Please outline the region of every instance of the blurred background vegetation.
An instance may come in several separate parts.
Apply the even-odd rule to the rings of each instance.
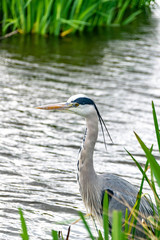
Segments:
[[[122,25],[126,25],[134,21],[137,17],[143,13],[149,15],[151,8],[154,4],[156,0],[86,0],[26,0],[0,0],[0,15],[1,35],[5,35],[7,33],[15,31],[22,33],[37,33],[43,35],[50,34],[48,35],[63,36],[73,33],[85,31],[92,31],[95,27],[118,26]]]

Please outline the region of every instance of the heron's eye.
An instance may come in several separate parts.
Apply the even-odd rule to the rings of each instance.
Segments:
[[[77,103],[75,103],[75,107],[78,107],[80,105]]]

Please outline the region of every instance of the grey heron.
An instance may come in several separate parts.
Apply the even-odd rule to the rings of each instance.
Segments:
[[[111,214],[113,210],[121,210],[124,218],[126,209],[127,207],[130,213],[129,205],[132,208],[135,204],[138,191],[136,187],[127,181],[120,177],[111,173],[103,174],[98,175],[94,170],[93,159],[94,148],[97,140],[98,134],[98,123],[100,122],[104,138],[104,128],[108,131],[104,122],[96,105],[93,100],[82,94],[78,94],[70,97],[65,103],[61,103],[41,106],[36,108],[40,109],[75,113],[79,115],[86,119],[86,130],[85,135],[83,139],[83,143],[79,154],[77,166],[78,171],[77,178],[82,199],[87,210],[97,219],[102,223],[103,205],[103,200],[105,191],[109,192],[108,193],[109,199],[109,225],[111,229],[112,223],[112,214]],[[153,210],[146,198],[142,197],[139,210],[140,214],[139,215],[140,219],[146,219],[150,215],[154,215]],[[142,229],[138,223],[140,229],[136,231],[136,235],[142,237],[146,237]],[[105,137],[104,140],[105,143]]]

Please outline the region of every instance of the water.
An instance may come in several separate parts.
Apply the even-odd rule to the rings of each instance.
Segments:
[[[139,134],[147,145],[155,144],[155,155],[158,155],[151,110],[151,101],[154,100],[158,114],[160,114],[160,22],[158,17],[154,16],[150,21],[120,29],[112,29],[105,32],[103,30],[86,36],[70,37],[63,39],[46,38],[34,36],[15,36],[0,42],[0,94],[1,98],[0,109],[0,210],[0,239],[7,240],[11,238],[15,240],[19,239],[20,225],[18,210],[19,206],[23,209],[28,228],[30,239],[38,240],[43,239],[47,240],[51,239],[51,229],[63,230],[65,236],[69,223],[79,218],[77,211],[85,212],[76,181],[76,168],[78,152],[85,128],[84,121],[81,117],[70,114],[45,112],[34,108],[39,105],[66,101],[72,94],[83,93],[94,99],[107,125],[114,142],[113,145],[107,137],[108,148],[106,152],[103,142],[102,132],[100,132],[95,151],[95,168],[98,173],[111,172],[120,175],[137,186],[140,184],[141,175],[131,159],[127,154],[124,148],[130,151],[143,166],[146,160],[133,133],[134,130]],[[81,222],[71,227],[71,239],[86,239],[88,235]],[[150,190],[145,184],[145,192]]]

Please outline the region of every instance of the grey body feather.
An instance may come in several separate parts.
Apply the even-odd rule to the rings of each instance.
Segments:
[[[107,129],[105,124],[93,100],[81,94],[79,95],[71,96],[66,103],[62,103],[37,107],[40,109],[60,111],[68,111],[79,115],[85,117],[86,121],[86,127],[87,127],[80,152],[77,167],[78,170],[77,179],[79,183],[80,191],[83,201],[88,211],[102,223],[102,217],[103,213],[102,209],[104,193],[107,190],[109,198],[109,224],[111,228],[112,224],[112,220],[111,215],[113,210],[117,209],[122,211],[123,219],[125,215],[126,207],[130,210],[135,204],[138,191],[138,189],[130,183],[121,178],[110,173],[107,174],[97,175],[94,169],[93,162],[93,156],[95,144],[97,140],[98,132],[98,121],[100,123],[102,130],[105,146],[106,146],[104,131],[104,129],[106,130],[111,140],[112,140]],[[140,221],[147,218],[149,215],[153,215],[153,211],[148,201],[144,196],[141,200],[139,218],[140,216]],[[136,235],[144,238],[146,236],[141,232],[142,228],[136,231]],[[138,227],[140,227],[140,223],[138,223]],[[156,214],[157,212],[155,207]]]
[[[102,223],[102,217],[103,211],[102,213],[103,205],[102,207],[104,192],[108,190],[113,193],[109,200],[109,219],[110,227],[112,224],[112,211],[116,209],[122,211],[123,219],[125,218],[126,207],[130,207],[128,212],[135,205],[138,192],[138,189],[133,185],[122,178],[110,173],[99,175],[97,175],[94,169],[93,164],[93,153],[98,134],[98,119],[97,114],[93,112],[86,120],[87,129],[83,143],[80,153],[78,163],[78,180],[80,188],[80,191],[82,198],[87,210],[97,219]],[[140,221],[147,218],[149,215],[153,215],[153,211],[148,201],[147,201],[144,196],[141,200],[139,211],[140,211],[139,217]],[[145,237],[144,231],[143,231],[141,226],[138,222],[137,225],[140,230],[136,230],[135,234],[141,237]]]

